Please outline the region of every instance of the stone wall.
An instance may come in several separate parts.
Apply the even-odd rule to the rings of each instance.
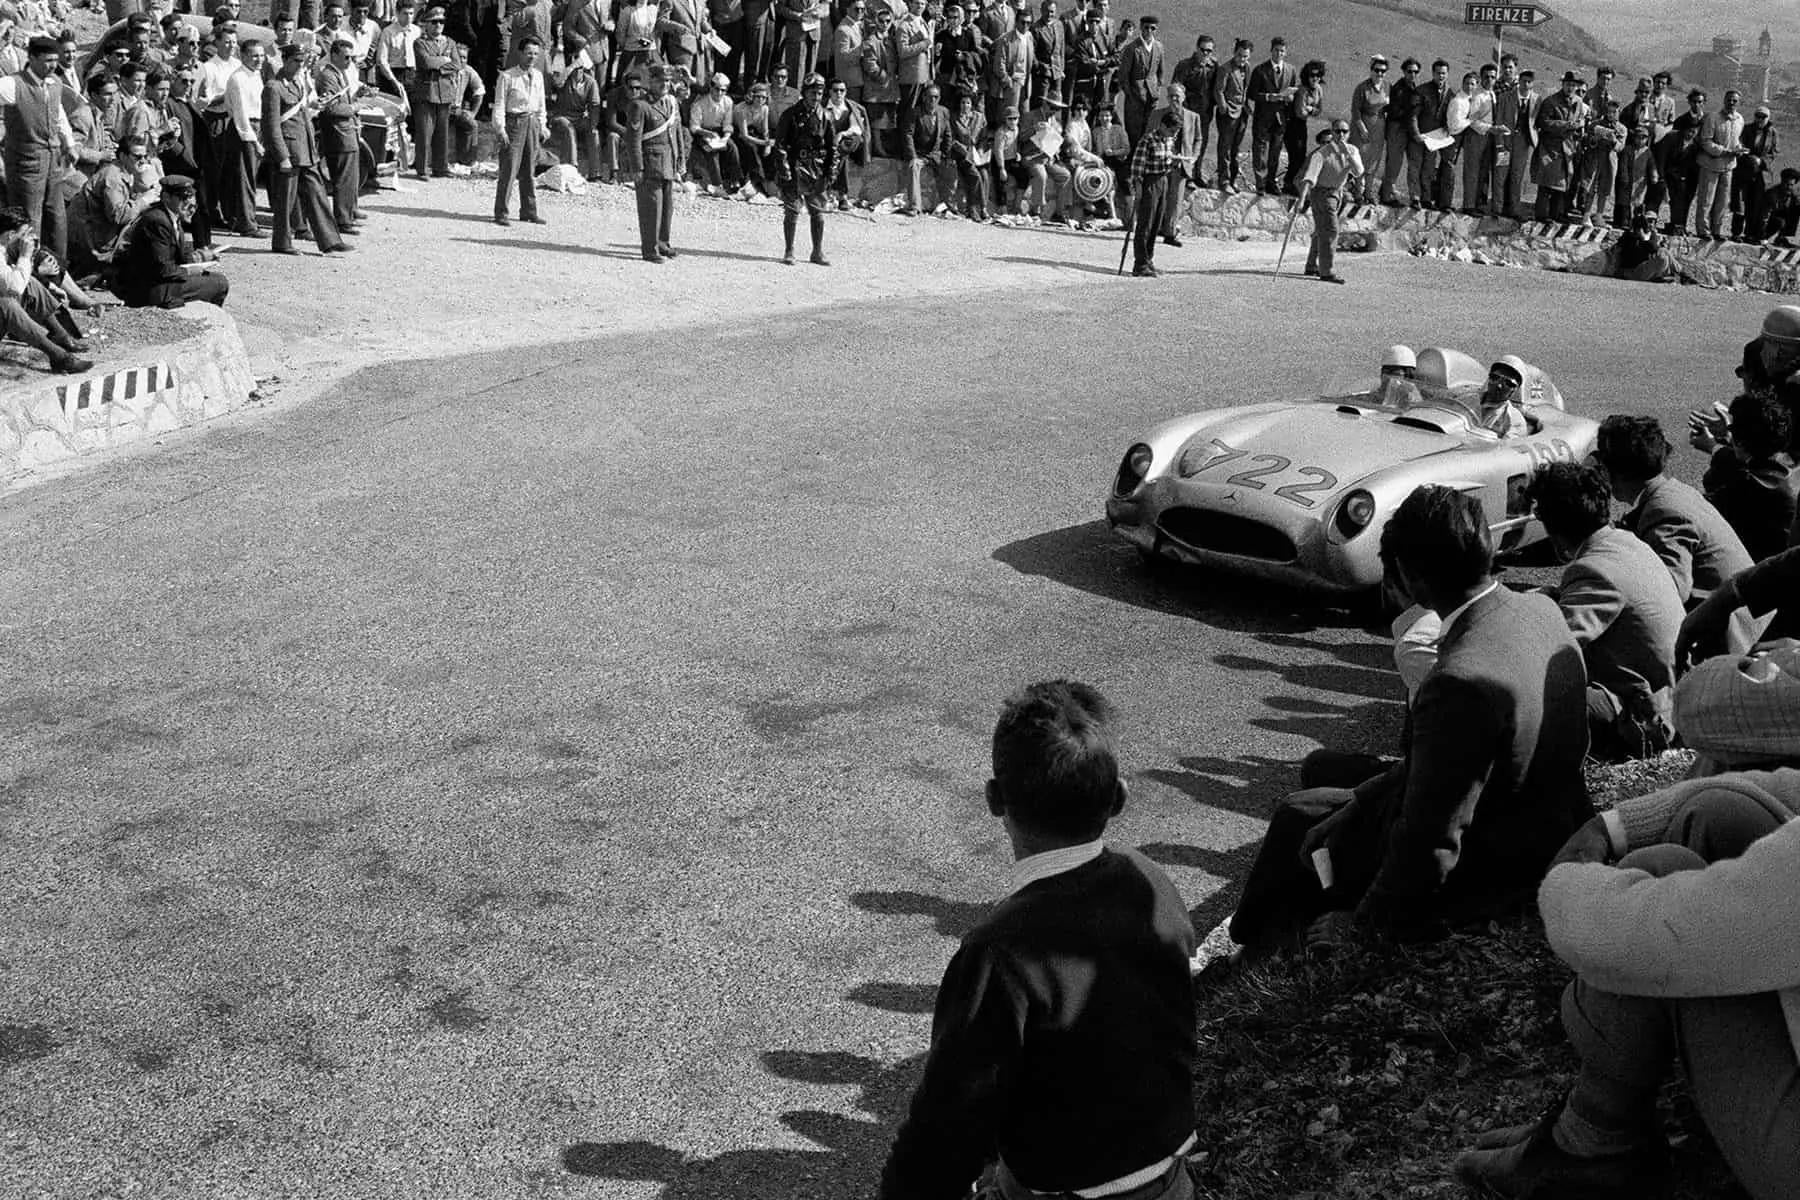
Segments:
[[[192,325],[192,335],[135,356],[136,362],[99,364],[95,372],[79,377],[34,374],[0,388],[0,480],[64,460],[100,454],[110,449],[217,416],[244,404],[256,387],[246,351],[231,317],[212,305],[190,305],[173,313]]]

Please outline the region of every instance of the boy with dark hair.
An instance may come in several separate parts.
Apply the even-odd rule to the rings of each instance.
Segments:
[[[1257,950],[1279,949],[1309,921],[1308,940],[1326,945],[1383,932],[1407,939],[1432,936],[1445,924],[1484,919],[1527,898],[1563,840],[1592,813],[1581,768],[1587,746],[1584,671],[1579,650],[1555,605],[1544,596],[1515,594],[1492,580],[1492,540],[1480,501],[1454,488],[1424,485],[1405,498],[1381,533],[1381,551],[1407,595],[1442,618],[1437,663],[1420,685],[1409,715],[1405,758],[1392,769],[1353,788],[1320,787],[1297,792],[1277,806],[1230,927],[1233,940]]]
[[[1704,494],[1739,535],[1752,559],[1760,561],[1788,547],[1796,509],[1794,459],[1787,453],[1792,433],[1792,412],[1771,388],[1749,390],[1735,398],[1726,411],[1691,413],[1689,443],[1712,458],[1701,482]]]
[[[1713,505],[1693,487],[1666,474],[1665,467],[1670,446],[1655,417],[1614,414],[1601,420],[1593,459],[1607,473],[1614,498],[1632,507],[1617,523],[1649,544],[1668,570],[1684,605],[1692,609],[1753,561],[1737,533]],[[1740,654],[1758,640],[1758,623],[1744,610],[1734,616],[1730,648]]]
[[[984,1200],[1027,1200],[1046,1195],[1103,1195],[1135,1200],[1191,1200],[1193,1190],[1183,1156],[1194,1142],[1192,1072],[1196,1053],[1194,1003],[1188,965],[1195,943],[1187,909],[1165,874],[1134,850],[1109,848],[1102,839],[1107,823],[1123,809],[1127,788],[1118,775],[1109,703],[1085,683],[1055,681],[1030,685],[1007,700],[994,733],[987,807],[1004,825],[1015,855],[1007,897],[964,939],[940,985],[926,1070],[882,1172],[881,1200],[954,1200],[965,1196],[984,1164],[995,1164]]]
[[[1566,566],[1555,598],[1582,652],[1588,673],[1587,706],[1592,755],[1611,761],[1645,757],[1666,750],[1671,743],[1675,643],[1684,613],[1672,581],[1651,548],[1629,532],[1610,525],[1610,489],[1606,475],[1598,467],[1558,461],[1536,471],[1526,487],[1526,497]]]

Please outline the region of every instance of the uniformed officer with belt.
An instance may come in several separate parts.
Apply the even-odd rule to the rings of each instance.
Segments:
[[[799,215],[804,206],[809,215],[812,246],[810,262],[822,266],[830,266],[822,251],[828,190],[837,170],[838,151],[835,127],[822,109],[825,81],[821,74],[807,75],[802,88],[801,102],[789,108],[781,116],[774,139],[777,162],[777,178],[783,205],[784,253],[782,261],[786,266],[794,263],[794,244]]]
[[[642,256],[647,262],[661,263],[676,256],[670,244],[674,185],[679,175],[678,131],[680,109],[666,91],[667,70],[661,65],[649,68],[645,94],[631,102],[622,147],[625,170],[634,174]],[[643,78],[635,69],[627,75],[628,80]]]
[[[1342,284],[1346,281],[1334,272],[1333,256],[1338,232],[1338,217],[1346,187],[1353,188],[1365,171],[1357,148],[1348,144],[1349,123],[1341,117],[1333,121],[1323,141],[1308,158],[1297,203],[1303,206],[1311,202],[1313,229],[1305,273],[1327,282]]]

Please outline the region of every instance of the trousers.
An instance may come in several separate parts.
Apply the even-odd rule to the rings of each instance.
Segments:
[[[1134,268],[1153,266],[1155,245],[1161,233],[1166,195],[1165,181],[1158,176],[1144,175],[1136,192],[1132,229]]]
[[[284,172],[272,166],[270,172],[270,199],[273,216],[272,249],[284,252],[292,247],[292,223],[297,204],[312,231],[316,243],[323,252],[342,245],[326,198],[324,186],[316,165],[306,164]]]
[[[1414,139],[1406,125],[1398,121],[1387,123],[1385,157],[1382,176],[1380,199],[1383,204],[1395,204],[1399,201],[1395,186],[1404,172],[1408,199],[1415,203],[1422,203],[1421,175],[1424,150],[1423,145]]]
[[[219,206],[230,227],[240,233],[253,236],[259,234],[256,200],[256,178],[262,155],[260,141],[244,141],[233,124],[227,128],[222,149],[226,161],[220,174],[223,190]]]
[[[495,217],[505,217],[508,211],[513,187],[516,180],[519,192],[519,208],[521,217],[529,221],[538,215],[535,185],[535,171],[540,141],[538,118],[532,114],[509,114],[504,117],[508,141],[499,148],[499,166],[494,206]]]
[[[413,169],[421,179],[428,174],[442,177],[449,175],[450,104],[425,101],[421,93],[411,100],[414,145],[415,147]]]
[[[647,259],[656,258],[662,249],[670,245],[672,214],[672,181],[640,178],[635,185],[637,211],[642,255]]]
[[[1473,127],[1464,132],[1461,149],[1463,190],[1461,207],[1466,211],[1487,213],[1491,211],[1490,181],[1492,176],[1495,139],[1491,133],[1478,133]]]
[[[1245,130],[1245,117],[1241,114],[1233,118],[1221,108],[1215,118],[1217,139],[1216,153],[1217,173],[1215,182],[1218,187],[1234,186],[1238,183],[1240,175],[1239,162]]]
[[[59,261],[66,261],[67,240],[66,225],[66,204],[55,153],[27,147],[16,151],[9,145],[4,155],[6,200],[9,206],[23,209],[40,244],[56,256]]]
[[[121,301],[128,307],[145,307],[178,308],[190,302],[210,303],[222,307],[229,292],[229,281],[222,273],[189,275],[185,280],[159,283],[142,290],[125,290],[118,293]]]
[[[1723,237],[1730,195],[1730,174],[1728,170],[1714,170],[1703,168],[1699,171],[1693,204],[1695,230],[1697,234],[1709,235],[1715,239]]]
[[[1313,222],[1313,229],[1306,266],[1308,271],[1316,271],[1322,276],[1333,275],[1335,245],[1338,238],[1340,198],[1337,189],[1325,189],[1315,187],[1312,192],[1310,205]]]

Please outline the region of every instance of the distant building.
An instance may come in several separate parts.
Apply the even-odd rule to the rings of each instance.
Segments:
[[[1766,102],[1769,96],[1773,46],[1771,34],[1765,29],[1757,41],[1757,52],[1754,58],[1746,54],[1744,40],[1726,34],[1713,37],[1711,50],[1696,53],[1683,60],[1677,72],[1681,78],[1704,88],[1715,98],[1727,89],[1738,89],[1747,103]]]

